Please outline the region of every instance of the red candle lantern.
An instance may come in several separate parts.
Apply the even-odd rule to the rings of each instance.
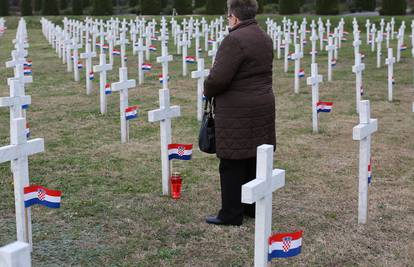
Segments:
[[[174,172],[170,178],[171,184],[171,195],[173,199],[177,199],[181,198],[182,179],[181,174],[178,172]]]

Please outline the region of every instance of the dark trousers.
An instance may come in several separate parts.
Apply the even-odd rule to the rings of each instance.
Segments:
[[[249,158],[251,159],[236,160],[220,159],[220,165],[219,167],[221,186],[222,207],[219,213],[218,217],[225,222],[233,224],[242,224],[244,214],[250,217],[254,217],[255,213],[255,204],[245,204],[241,203],[241,189],[243,185],[255,179],[256,175],[256,158]]]

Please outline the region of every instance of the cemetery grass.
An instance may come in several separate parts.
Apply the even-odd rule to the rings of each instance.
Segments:
[[[253,266],[254,220],[248,218],[242,227],[221,227],[205,225],[204,220],[205,215],[216,213],[220,206],[220,197],[217,159],[194,150],[193,160],[189,162],[174,162],[174,169],[181,171],[183,176],[183,198],[177,201],[161,196],[161,177],[159,143],[159,124],[147,123],[147,111],[158,108],[158,91],[161,87],[156,77],[162,69],[156,63],[144,86],[130,91],[130,105],[140,105],[139,120],[132,121],[130,131],[131,143],[120,145],[119,118],[119,95],[113,94],[108,99],[108,115],[99,115],[98,81],[94,81],[94,94],[86,96],[84,70],[81,82],[76,83],[42,35],[36,18],[30,18],[29,23],[30,58],[33,62],[34,83],[27,88],[27,94],[32,95],[32,104],[28,112],[28,120],[33,137],[45,138],[46,152],[29,158],[31,183],[63,191],[62,207],[57,211],[38,207],[32,208],[34,249],[33,266]],[[301,79],[301,91],[298,96],[293,94],[293,63],[288,74],[283,73],[283,60],[275,60],[274,87],[277,103],[277,151],[275,155],[275,167],[286,169],[286,186],[273,195],[273,232],[304,230],[303,253],[297,258],[275,261],[275,264],[294,266],[412,266],[414,259],[414,138],[414,116],[411,112],[413,97],[413,63],[408,50],[402,53],[402,62],[395,66],[395,102],[387,103],[386,67],[376,70],[376,57],[364,43],[360,51],[367,53],[367,69],[364,74],[365,98],[371,100],[372,117],[379,119],[379,130],[372,139],[373,183],[369,189],[369,220],[366,226],[357,226],[357,171],[359,144],[352,140],[352,129],[359,121],[355,109],[354,75],[351,70],[353,63],[353,49],[349,40],[340,52],[332,83],[325,82],[320,89],[321,101],[334,101],[334,112],[320,116],[320,134],[312,134],[310,90]],[[198,124],[196,120],[196,81],[181,77],[181,64],[176,55],[170,67],[172,104],[182,106],[182,117],[173,120],[173,142],[197,144]],[[13,186],[9,163],[0,164],[0,244],[4,245],[15,240],[15,228]],[[9,59],[17,18],[8,18],[9,30],[0,40],[0,95],[9,95],[5,79],[13,73],[4,67],[4,62]],[[9,144],[9,111],[0,109],[0,146]],[[129,78],[136,78],[136,58],[128,51]],[[327,54],[323,51],[318,58],[321,72],[326,79],[327,67]],[[303,64],[306,75],[310,74],[309,44]],[[108,77],[111,82],[118,80],[118,64]],[[170,47],[171,53],[177,50]]]

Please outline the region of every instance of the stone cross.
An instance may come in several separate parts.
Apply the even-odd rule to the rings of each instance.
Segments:
[[[362,54],[358,53],[355,58],[355,64],[352,69],[353,73],[355,73],[356,77],[356,88],[355,86],[356,92],[356,110],[358,114],[359,112],[359,104],[361,100],[362,82],[362,74],[365,69],[365,64],[361,62],[361,55]]]
[[[382,34],[378,34],[377,37],[376,41],[377,43],[377,68],[381,68],[381,62],[382,46],[383,36]]]
[[[134,47],[134,54],[135,52],[138,56],[138,77],[139,85],[142,85],[144,81],[144,71],[142,70],[142,66],[144,62],[144,52],[147,51],[147,47],[143,44],[143,39],[140,37]]]
[[[107,108],[106,94],[107,76],[107,71],[111,71],[112,69],[112,65],[110,64],[106,64],[106,55],[104,52],[100,54],[100,64],[93,67],[93,71],[95,72],[99,72],[100,76],[100,87],[99,91],[100,97],[100,110],[101,114],[106,114]]]
[[[329,37],[328,40],[328,45],[326,47],[326,51],[328,51],[328,82],[331,82],[332,80],[332,67],[333,57],[333,53],[336,47],[333,43],[333,41],[332,37]]]
[[[169,66],[169,62],[173,61],[173,56],[168,54],[168,47],[165,45],[163,45],[162,48],[162,56],[157,58],[157,63],[161,63],[162,65],[162,79],[163,89],[168,89]]]
[[[273,169],[273,155],[274,151],[272,145],[263,145],[257,148],[257,164],[256,179],[242,186],[242,203],[248,204],[252,204],[256,203],[255,220],[255,254],[254,267],[261,267],[268,266],[268,240],[271,234],[272,222],[272,196],[273,192],[284,187],[285,185],[285,170],[277,169]]]
[[[122,68],[122,66],[119,70],[119,75],[120,79],[119,82],[112,83],[111,88],[112,91],[120,91],[120,110],[121,132],[121,143],[125,143],[129,142],[129,122],[126,118],[126,113],[125,111],[128,106],[128,90],[136,87],[136,81],[132,79],[128,81],[128,73],[127,68]]]
[[[358,224],[364,224],[367,222],[368,206],[368,165],[370,164],[371,152],[371,135],[378,130],[378,119],[371,119],[370,102],[367,100],[365,100],[360,102],[360,124],[353,128],[353,140],[360,141],[359,156],[359,182],[358,205]]]
[[[85,64],[86,76],[85,74],[86,80],[86,91],[87,95],[90,95],[92,92],[93,86],[92,81],[89,77],[90,74],[93,73],[92,68],[92,58],[96,57],[96,53],[95,52],[91,52],[91,47],[90,43],[87,42],[85,46],[85,52],[80,54],[80,58],[83,59],[85,59]]]
[[[148,113],[148,122],[160,122],[160,141],[161,151],[162,173],[162,187],[163,195],[170,195],[170,188],[169,183],[170,169],[168,153],[168,145],[172,143],[171,130],[171,119],[177,117],[181,115],[180,106],[170,106],[170,98],[169,89],[161,89],[159,92],[159,96],[160,108],[156,110],[150,111]]]
[[[30,83],[34,82],[32,76],[25,76],[24,73],[24,64],[26,61],[26,59],[19,57],[17,51],[13,50],[11,54],[12,54],[12,60],[5,63],[7,69],[8,68],[13,68],[14,70],[14,77],[20,80],[20,81],[24,86],[26,83]]]
[[[0,266],[5,267],[31,267],[31,248],[29,244],[21,241],[17,241],[6,246],[0,248]]]
[[[388,101],[393,101],[393,94],[394,76],[394,65],[396,61],[395,57],[393,57],[393,50],[394,49],[390,48],[388,50],[388,57],[386,60],[385,64],[388,65]]]
[[[197,117],[198,121],[202,121],[203,113],[203,95],[205,76],[206,78],[209,74],[211,72],[207,69],[205,69],[205,65],[204,60],[205,59],[201,58],[197,61],[198,67],[197,71],[193,71],[192,74],[192,78],[194,79],[198,79],[197,84]]]
[[[15,118],[11,124],[11,144],[0,148],[0,163],[11,161],[11,167],[13,175],[13,179],[15,200],[16,222],[17,240],[31,244],[32,244],[32,238],[31,219],[30,208],[25,208],[24,203],[24,188],[29,186],[29,173],[28,156],[30,156],[44,151],[44,139],[34,139],[27,142],[26,127],[26,118]]]
[[[318,74],[318,67],[317,63],[313,63],[311,66],[311,77],[307,77],[307,84],[311,86],[312,86],[312,113],[313,131],[314,133],[318,133],[318,119],[317,104],[319,101],[319,84],[323,82],[323,76]]]
[[[303,52],[300,51],[300,46],[301,45],[297,44],[295,46],[295,53],[291,55],[292,60],[296,61],[295,62],[295,71],[294,86],[294,90],[295,94],[299,94],[300,80],[299,74],[301,66],[301,60],[303,57]]]

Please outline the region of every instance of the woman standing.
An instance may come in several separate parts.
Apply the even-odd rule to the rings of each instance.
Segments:
[[[257,147],[264,144],[276,145],[275,128],[275,99],[272,86],[273,52],[272,40],[259,26],[255,18],[258,7],[257,0],[228,0],[228,17],[230,32],[222,42],[217,53],[214,65],[204,85],[204,96],[215,99],[216,154],[220,161],[219,167],[221,186],[222,207],[217,216],[208,216],[206,222],[210,224],[223,225],[241,225],[243,221],[243,216],[255,217],[255,206],[241,203],[241,189],[242,185],[256,178],[256,155]]]

